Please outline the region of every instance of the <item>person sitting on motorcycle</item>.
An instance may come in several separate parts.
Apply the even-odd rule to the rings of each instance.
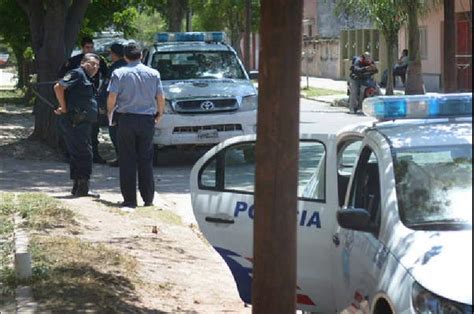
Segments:
[[[349,98],[350,112],[355,113],[361,108],[361,104],[359,104],[360,90],[362,85],[367,85],[371,79],[372,75],[378,72],[378,70],[369,52],[364,52],[360,57],[356,57],[351,67],[350,80],[350,93]]]

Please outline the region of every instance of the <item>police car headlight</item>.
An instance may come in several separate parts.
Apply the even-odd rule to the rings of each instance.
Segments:
[[[249,96],[243,97],[241,105],[241,110],[246,111],[252,110],[256,110],[257,108],[258,103],[258,99],[257,95],[253,95]]]
[[[413,283],[412,296],[413,307],[416,313],[442,314],[446,313],[459,314],[472,313],[472,306],[467,305],[443,298],[432,293],[421,286],[417,282]]]
[[[166,99],[165,101],[165,105],[164,112],[166,114],[175,114],[175,112],[173,108],[172,103],[171,101]]]

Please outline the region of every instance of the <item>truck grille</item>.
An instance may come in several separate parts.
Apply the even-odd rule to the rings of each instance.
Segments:
[[[239,124],[224,124],[220,125],[216,125],[196,126],[191,126],[175,127],[173,130],[173,134],[182,134],[197,133],[201,130],[216,130],[219,132],[225,132],[242,131],[242,126]]]
[[[236,99],[231,98],[229,99],[211,99],[193,100],[189,100],[177,101],[175,107],[176,112],[185,114],[188,113],[210,113],[228,111],[234,111],[238,109],[238,104]]]

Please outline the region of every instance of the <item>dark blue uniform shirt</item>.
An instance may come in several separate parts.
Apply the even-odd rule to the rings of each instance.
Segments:
[[[90,78],[81,66],[67,73],[59,82],[66,90],[66,101],[68,113],[72,115],[75,113],[86,113],[88,121],[93,122],[97,121],[97,103],[95,95],[96,93],[92,78]]]

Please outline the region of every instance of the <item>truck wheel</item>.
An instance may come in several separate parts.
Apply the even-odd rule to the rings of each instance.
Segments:
[[[389,304],[386,300],[382,299],[378,301],[377,302],[373,312],[375,314],[392,314],[393,312]]]
[[[161,147],[157,145],[154,145],[153,160],[153,164],[155,167],[158,166],[168,166],[173,164],[176,163],[176,150],[172,147]]]

